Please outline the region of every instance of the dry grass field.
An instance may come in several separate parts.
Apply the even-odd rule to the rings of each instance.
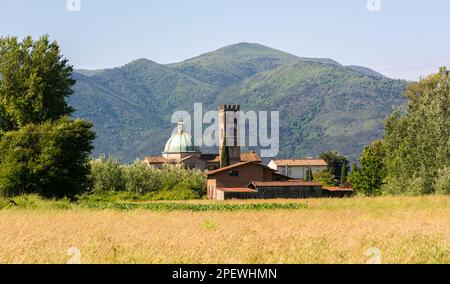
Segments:
[[[35,208],[31,209],[13,208],[0,210],[0,263],[66,263],[75,257],[79,248],[81,263],[364,263],[372,261],[386,263],[450,263],[450,197],[440,196],[422,197],[386,197],[370,198],[358,197],[347,199],[313,199],[297,201],[280,200],[274,202],[298,202],[307,204],[306,208],[294,209],[218,211],[157,211],[140,209],[126,210],[99,210],[78,208],[64,209]],[[212,203],[209,201],[195,201],[195,203]],[[259,201],[238,201],[241,203]]]

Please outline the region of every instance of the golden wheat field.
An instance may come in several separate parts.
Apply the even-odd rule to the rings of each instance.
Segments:
[[[75,260],[82,263],[365,263],[370,262],[393,263],[450,263],[449,241],[450,223],[450,197],[440,196],[423,197],[384,197],[370,198],[358,197],[346,199],[313,199],[297,201],[283,200],[271,202],[299,202],[307,204],[306,208],[290,210],[272,210],[204,211],[200,212],[182,211],[155,211],[139,209],[126,211],[114,210],[98,210],[77,208],[68,210],[54,209],[24,209],[16,208],[0,210],[0,263],[66,263]],[[194,201],[200,203],[207,203],[211,201]]]

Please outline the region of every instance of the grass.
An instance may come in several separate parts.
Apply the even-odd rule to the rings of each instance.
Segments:
[[[387,196],[374,198],[362,197],[342,199],[270,200],[255,200],[216,202],[207,200],[167,202],[112,202],[110,206],[101,206],[94,208],[65,201],[44,201],[34,196],[14,198],[18,206],[5,205],[0,212],[0,263],[67,263],[71,256],[67,254],[72,246],[80,249],[81,263],[366,263],[371,257],[370,253],[379,248],[381,263],[450,263],[449,243],[450,213],[450,196],[392,197]]]

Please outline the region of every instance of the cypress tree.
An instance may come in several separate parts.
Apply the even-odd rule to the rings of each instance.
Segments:
[[[313,176],[312,171],[310,167],[308,167],[306,174],[306,181],[311,181],[313,180]]]
[[[224,167],[229,165],[229,157],[228,148],[226,144],[226,135],[225,133],[224,137],[221,150],[220,157],[220,167]]]
[[[343,186],[347,181],[347,168],[346,163],[343,163],[342,166],[341,170],[341,174],[340,185]]]

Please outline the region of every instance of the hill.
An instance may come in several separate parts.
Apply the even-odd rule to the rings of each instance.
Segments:
[[[163,65],[146,59],[139,59],[118,68],[91,71],[83,70],[75,72],[74,77],[77,81],[74,94],[69,101],[78,110],[74,115],[94,121],[98,137],[95,143],[94,155],[110,154],[125,161],[130,161],[150,154],[159,155],[174,125],[170,123],[170,115],[177,110],[192,111],[194,101],[203,103],[205,110],[217,108],[217,104],[224,102],[238,104],[245,110],[280,110],[280,157],[314,156],[325,150],[336,149],[355,160],[364,145],[381,136],[384,120],[394,106],[404,103],[402,95],[407,82],[388,78],[368,68],[356,66],[344,66],[333,60],[324,58],[303,58],[257,44],[241,43],[222,48],[179,63]]]

